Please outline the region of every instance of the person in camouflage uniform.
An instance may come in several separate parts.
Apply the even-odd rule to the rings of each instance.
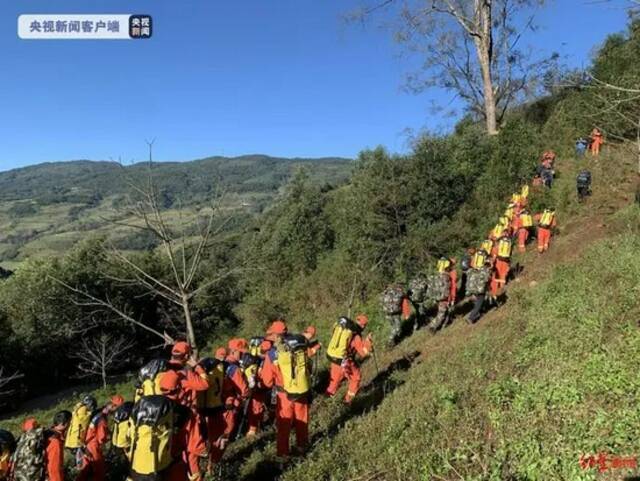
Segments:
[[[466,296],[472,299],[474,303],[473,309],[471,311],[466,317],[467,323],[474,324],[481,317],[485,302],[487,288],[491,275],[491,262],[487,257],[483,266],[475,266],[470,269],[468,273],[468,280],[466,288]]]
[[[414,327],[414,331],[419,329],[426,316],[426,301],[427,281],[424,276],[419,275],[412,279],[409,285],[409,289],[408,293],[409,299],[415,310]]]
[[[396,344],[400,337],[401,333],[401,327],[402,303],[405,296],[405,290],[400,284],[394,284],[387,287],[382,294],[381,299],[382,307],[387,320],[391,327],[389,342],[392,345]]]

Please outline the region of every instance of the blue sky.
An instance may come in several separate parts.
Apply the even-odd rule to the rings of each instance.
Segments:
[[[187,160],[213,155],[239,155],[257,152],[280,156],[356,156],[361,149],[381,144],[396,152],[406,149],[406,129],[444,129],[452,122],[431,113],[430,102],[449,98],[439,90],[417,96],[402,91],[403,75],[412,69],[414,60],[401,55],[388,30],[379,27],[377,21],[365,26],[344,24],[340,16],[358,6],[361,0],[142,0],[130,1],[22,0],[0,2],[0,170],[47,161],[122,158],[125,162],[145,156],[144,138],[156,137],[156,160]],[[541,29],[535,35],[535,42],[545,53],[557,50],[568,56],[571,65],[586,65],[593,49],[608,33],[623,29],[627,21],[622,0],[605,5],[584,0],[553,0],[537,16]],[[21,13],[150,13],[154,19],[154,36],[152,40],[108,41],[28,41],[17,39],[16,19]]]

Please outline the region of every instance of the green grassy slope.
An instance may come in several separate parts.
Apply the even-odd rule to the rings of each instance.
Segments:
[[[637,401],[640,385],[637,363],[640,346],[639,318],[640,210],[632,204],[631,164],[613,156],[590,166],[595,176],[593,197],[583,206],[574,201],[574,178],[578,167],[572,160],[563,161],[553,195],[559,206],[560,232],[549,253],[540,258],[534,251],[515,259],[523,265],[522,274],[509,286],[507,303],[470,327],[460,318],[434,338],[422,330],[391,351],[378,354],[382,373],[377,376],[372,362],[366,363],[366,388],[355,406],[348,410],[335,401],[321,400],[314,409],[312,450],[286,470],[281,479],[301,481],[334,480],[563,480],[596,479],[596,471],[580,468],[580,455],[604,452],[620,456],[636,456],[640,451],[636,433],[640,417]],[[274,446],[266,440],[246,458],[240,449],[238,467],[242,479],[272,479]],[[631,474],[623,469],[615,475]]]
[[[106,234],[124,245],[131,245],[132,249],[143,248],[145,242],[128,229],[114,228],[105,219],[118,217],[117,206],[129,189],[128,181],[141,182],[147,177],[148,164],[136,164],[123,168],[112,162],[75,161],[71,162],[47,163],[0,173],[0,265],[6,268],[13,268],[26,258],[52,255],[65,251],[90,233],[99,235]],[[312,159],[292,159],[276,158],[260,155],[250,155],[234,158],[214,157],[188,162],[158,163],[154,165],[154,179],[165,207],[173,210],[176,218],[180,211],[193,214],[217,189],[224,191],[223,208],[233,212],[240,220],[249,218],[265,209],[279,194],[297,168],[305,167],[313,181],[319,184],[337,184],[345,181],[351,173],[351,162],[347,159],[334,158]]]

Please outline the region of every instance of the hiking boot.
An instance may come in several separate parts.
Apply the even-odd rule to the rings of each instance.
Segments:
[[[289,456],[277,456],[273,459],[277,465],[279,469],[284,470],[284,469],[286,465],[289,461]]]
[[[305,447],[294,446],[291,450],[292,455],[298,457],[303,456],[306,454],[307,450],[307,448]]]

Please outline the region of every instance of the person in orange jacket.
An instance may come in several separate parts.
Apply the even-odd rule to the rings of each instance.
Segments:
[[[258,432],[265,418],[266,406],[268,399],[269,390],[264,387],[261,381],[261,371],[266,353],[271,349],[272,343],[267,340],[262,340],[259,347],[259,351],[258,371],[255,381],[255,385],[252,390],[248,408],[247,423],[248,428],[247,433],[247,437],[255,436]]]
[[[347,392],[344,399],[345,404],[351,404],[351,403],[359,390],[361,381],[361,364],[370,354],[373,350],[373,344],[370,333],[366,338],[362,338],[362,331],[355,332],[349,342],[347,352],[347,357],[340,361],[331,359],[330,378],[329,384],[325,392],[328,396],[333,397],[339,388],[342,381],[346,379],[348,383]],[[368,316],[361,314],[356,317],[356,324],[364,331],[368,323]]]
[[[449,293],[447,299],[439,302],[438,307],[438,311],[436,317],[429,327],[432,332],[435,332],[449,322],[454,307],[456,302],[458,289],[457,283],[456,258],[449,258],[449,264],[446,270],[449,276]]]
[[[295,426],[296,438],[296,454],[303,454],[307,449],[309,434],[308,426],[309,420],[310,390],[300,395],[291,395],[285,391],[283,376],[278,363],[278,345],[287,332],[286,324],[282,321],[275,321],[270,328],[271,335],[275,345],[267,353],[261,373],[262,383],[268,388],[276,388],[277,392],[276,420],[277,444],[277,454],[281,461],[286,461],[290,453],[289,439],[292,426]]]
[[[110,438],[108,423],[108,416],[114,412],[118,407],[124,403],[124,399],[120,395],[116,395],[101,409],[93,413],[86,432],[83,451],[84,453],[83,462],[77,477],[77,481],[86,481],[90,479],[94,481],[104,481],[106,476],[106,464],[103,449],[104,446]]]
[[[189,388],[183,389],[183,382],[186,382],[186,375],[178,371],[172,370],[168,370],[161,375],[159,385],[162,395],[171,400],[175,403],[174,408],[177,423],[171,441],[171,454],[173,462],[166,470],[162,472],[161,481],[188,481],[192,478],[190,472],[189,461],[189,441],[193,423],[192,416],[191,407],[185,404],[185,400],[189,398],[185,392]]]
[[[168,371],[164,373],[163,378],[168,386],[175,384],[176,392],[173,396],[177,402],[189,410],[190,415],[182,430],[185,437],[185,457],[188,465],[189,477],[191,481],[201,479],[199,460],[206,455],[206,446],[205,437],[201,427],[201,419],[197,409],[197,393],[205,391],[209,388],[208,378],[206,373],[193,356],[191,347],[187,342],[179,341],[174,344],[172,348]]]
[[[499,295],[506,284],[508,275],[510,270],[510,263],[512,243],[510,233],[506,232],[496,241],[497,253],[494,265],[494,269],[490,284],[490,295],[494,303],[496,302]]]
[[[68,411],[64,410],[55,414],[52,427],[46,434],[45,445],[44,462],[46,477],[46,481],[64,481],[64,441],[66,434],[71,422],[72,414]]]
[[[538,248],[539,255],[548,250],[552,234],[552,230],[557,226],[556,212],[545,208],[542,213],[537,214],[533,217],[538,224],[537,230]]]
[[[316,338],[317,329],[313,326],[309,326],[304,330],[302,335],[306,338],[308,342],[308,346],[307,353],[309,358],[313,358],[322,348],[322,346]]]
[[[590,146],[591,152],[593,156],[599,156],[600,148],[604,142],[602,133],[596,126],[592,131],[590,136],[591,142]]]
[[[518,251],[522,253],[526,252],[526,244],[530,235],[530,230],[531,226],[525,225],[524,219],[532,220],[529,212],[526,208],[522,208],[519,212],[514,218],[513,231],[515,236],[517,240]]]
[[[210,445],[209,460],[209,471],[212,472],[214,465],[220,462],[236,426],[239,409],[243,401],[249,398],[250,392],[246,379],[239,365],[241,355],[249,350],[247,341],[243,339],[231,339],[228,344],[228,353],[225,359],[225,372],[222,387],[222,398],[224,406],[220,416],[207,426]]]

